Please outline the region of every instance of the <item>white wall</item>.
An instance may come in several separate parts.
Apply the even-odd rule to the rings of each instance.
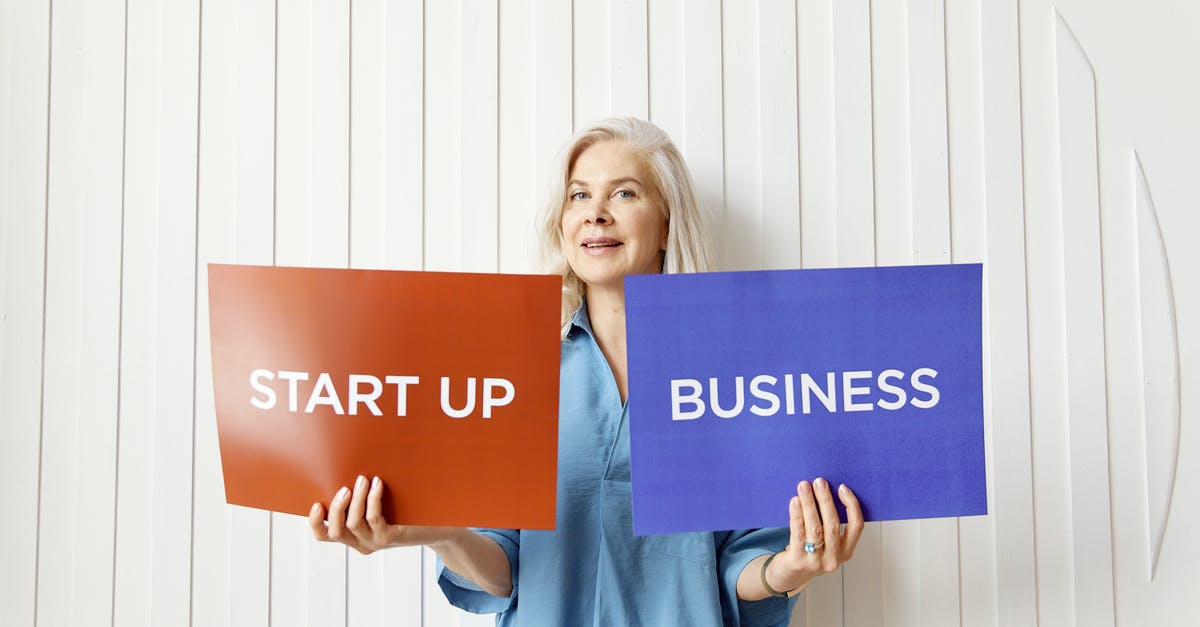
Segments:
[[[1168,625],[1200,621],[1200,484],[1198,283],[1200,170],[1200,5],[1191,1],[974,0],[552,1],[307,1],[3,0],[0,10],[0,495],[0,625],[478,625],[447,607],[433,581],[430,554],[404,549],[366,558],[310,540],[302,519],[224,505],[210,389],[205,264],[211,262],[517,272],[532,271],[532,223],[552,154],[575,128],[610,113],[649,116],[679,142],[716,217],[731,269],[985,261],[989,516],[870,525],[855,560],[804,595],[793,625]]]

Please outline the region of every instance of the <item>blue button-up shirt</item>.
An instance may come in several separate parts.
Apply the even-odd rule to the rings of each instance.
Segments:
[[[613,374],[594,337],[584,305],[577,311],[561,348],[558,474],[556,524],[554,531],[475,529],[496,541],[508,555],[514,587],[509,598],[492,596],[439,563],[439,584],[451,604],[474,613],[498,613],[497,622],[500,626],[673,625],[705,626],[728,625],[787,625],[790,606],[788,600],[776,597],[754,602],[738,601],[735,586],[743,567],[755,557],[781,550],[788,541],[787,529],[772,529],[633,536],[632,527],[628,409],[621,401]]]

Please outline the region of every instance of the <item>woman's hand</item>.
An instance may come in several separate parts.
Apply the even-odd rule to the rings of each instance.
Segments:
[[[352,490],[343,486],[331,500],[327,518],[323,505],[315,502],[310,510],[309,523],[317,540],[326,542],[333,541],[340,542],[365,555],[381,549],[398,546],[429,545],[448,540],[463,532],[462,528],[396,525],[389,524],[382,513],[382,499],[384,486],[377,476],[369,484],[364,476],[359,476]]]
[[[769,585],[776,591],[797,591],[804,588],[819,575],[837,570],[840,565],[851,558],[864,528],[864,522],[861,507],[854,493],[845,485],[839,486],[838,497],[846,508],[847,519],[844,531],[827,481],[819,477],[811,484],[804,480],[797,486],[797,495],[790,501],[790,543],[786,549],[772,558],[764,574]]]

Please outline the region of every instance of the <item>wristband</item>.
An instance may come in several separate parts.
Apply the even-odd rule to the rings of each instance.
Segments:
[[[770,563],[779,553],[773,553],[764,561],[760,571],[760,579],[763,589],[768,592],[771,596],[780,597],[787,597],[792,592],[796,590],[796,588],[784,592],[778,591],[771,587],[768,582],[766,576],[767,569]]]

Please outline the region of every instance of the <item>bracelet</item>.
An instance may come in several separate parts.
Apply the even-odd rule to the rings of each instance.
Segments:
[[[796,590],[796,588],[785,592],[778,591],[771,587],[767,581],[766,575],[767,569],[770,563],[779,553],[773,553],[764,561],[760,571],[760,579],[763,589],[768,592],[771,596],[780,597],[788,597],[788,595]]]

